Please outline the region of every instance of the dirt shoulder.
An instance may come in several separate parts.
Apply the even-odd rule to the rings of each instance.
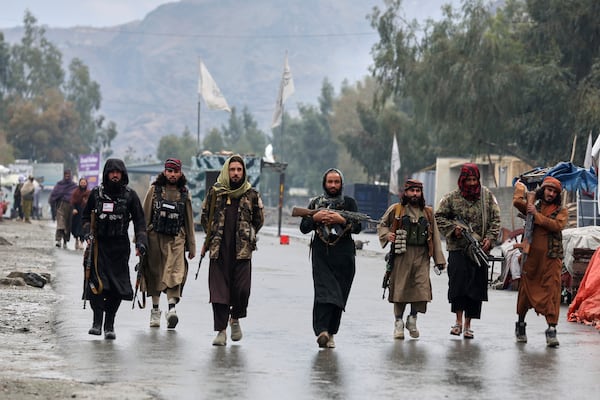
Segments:
[[[3,365],[0,374],[0,398],[21,399],[63,399],[67,398],[88,399],[97,399],[100,392],[103,399],[147,399],[156,398],[134,385],[127,385],[106,383],[78,382],[63,374],[65,361],[57,347],[55,310],[59,297],[52,286],[55,269],[55,251],[68,251],[54,248],[54,223],[46,220],[34,221],[30,224],[13,220],[5,220],[0,223],[0,296],[0,359]],[[50,281],[42,288],[27,285],[22,278],[9,278],[9,276],[29,272],[48,277]]]

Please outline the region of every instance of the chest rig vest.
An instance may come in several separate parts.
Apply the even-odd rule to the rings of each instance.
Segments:
[[[176,201],[168,201],[166,198],[166,191],[164,186],[154,185],[153,207],[152,220],[153,229],[155,232],[167,235],[176,236],[184,225],[185,202],[187,197],[187,191],[179,191],[179,199]]]
[[[130,197],[130,189],[126,188],[121,194],[112,198],[104,192],[102,186],[98,190],[94,192],[96,207],[96,233],[99,238],[105,237],[128,236],[128,228],[131,217],[127,209],[127,205]]]
[[[422,214],[417,220],[413,220],[410,215],[404,215],[401,219],[401,228],[407,232],[407,245],[414,246],[423,246],[427,245],[428,241],[429,229],[429,222],[427,218]]]

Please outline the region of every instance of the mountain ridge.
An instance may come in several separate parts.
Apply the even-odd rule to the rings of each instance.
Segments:
[[[362,0],[310,0],[279,2],[264,0],[241,2],[237,0],[186,0],[160,5],[141,20],[108,28],[46,28],[46,37],[58,46],[67,65],[76,56],[90,68],[91,78],[100,84],[103,97],[101,113],[117,123],[119,134],[113,144],[115,155],[123,155],[127,148],[134,148],[138,157],[156,154],[156,147],[162,135],[179,134],[187,127],[193,134],[197,134],[198,108],[198,63],[202,59],[230,105],[240,111],[246,106],[265,133],[270,135],[270,124],[283,68],[284,57],[287,50],[296,91],[286,103],[286,111],[296,115],[297,104],[316,104],[324,78],[329,79],[337,92],[342,81],[346,80],[352,84],[369,74],[368,67],[371,63],[370,49],[379,39],[366,17],[375,5],[382,8],[383,1],[366,2]],[[200,102],[201,137],[205,136],[209,129],[227,124],[229,113],[209,110]],[[428,17],[418,12],[439,12],[444,0],[431,0],[425,8],[418,0],[403,1],[407,15],[419,19]],[[22,28],[3,29],[7,42],[20,41]]]

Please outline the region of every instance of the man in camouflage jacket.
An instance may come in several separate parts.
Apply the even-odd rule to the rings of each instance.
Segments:
[[[248,182],[247,172],[243,158],[235,154],[226,161],[217,180],[204,200],[202,207],[201,222],[209,240],[204,243],[201,253],[202,257],[208,250],[210,255],[209,280],[210,301],[213,307],[214,329],[218,333],[212,344],[219,346],[226,345],[226,329],[229,321],[232,341],[239,341],[242,337],[239,319],[246,317],[251,283],[251,261],[252,253],[256,248],[257,234],[264,222],[263,204],[259,194]]]
[[[448,299],[451,304],[451,310],[456,316],[456,322],[449,334],[456,335],[463,334],[464,339],[470,339],[474,337],[471,327],[471,319],[480,319],[481,315],[482,302],[487,300],[488,270],[486,265],[479,265],[471,256],[470,245],[463,233],[464,226],[458,223],[457,217],[472,228],[472,236],[479,241],[484,252],[489,253],[499,234],[501,225],[500,218],[500,210],[496,199],[489,189],[481,185],[479,168],[474,164],[467,163],[462,166],[458,182],[458,188],[444,196],[441,200],[435,215],[439,231],[446,239],[448,255],[448,272],[449,282]]]

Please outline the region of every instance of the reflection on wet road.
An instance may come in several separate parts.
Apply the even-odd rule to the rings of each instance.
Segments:
[[[434,299],[425,315],[419,315],[418,322],[421,337],[417,340],[393,341],[393,307],[381,298],[381,279],[385,265],[377,252],[359,252],[355,282],[336,342],[337,349],[318,349],[312,330],[312,283],[307,241],[292,237],[289,245],[280,245],[277,237],[261,235],[258,250],[253,261],[253,284],[247,319],[240,320],[244,335],[243,340],[220,348],[212,346],[212,311],[208,299],[206,260],[196,281],[191,274],[177,309],[180,322],[176,330],[167,331],[163,313],[160,328],[148,328],[150,308],[131,310],[131,302],[124,302],[117,315],[115,342],[88,335],[92,314],[90,309],[83,310],[80,299],[82,278],[81,252],[59,251],[55,289],[63,296],[57,314],[60,349],[69,360],[70,368],[66,373],[75,379],[90,382],[144,382],[158,398],[199,399],[205,398],[220,399],[351,399],[384,398],[462,399],[472,397],[491,399],[536,398],[543,394],[550,398],[582,398],[600,388],[597,378],[600,374],[600,335],[593,328],[566,322],[564,306],[558,328],[559,349],[546,349],[544,335],[545,321],[531,312],[528,316],[529,343],[517,345],[514,340],[516,292],[489,291],[490,301],[483,305],[482,321],[474,321],[475,340],[448,335],[453,319],[446,298],[447,275],[432,276]],[[195,273],[197,259],[189,267]],[[369,247],[378,242],[372,236]]]

